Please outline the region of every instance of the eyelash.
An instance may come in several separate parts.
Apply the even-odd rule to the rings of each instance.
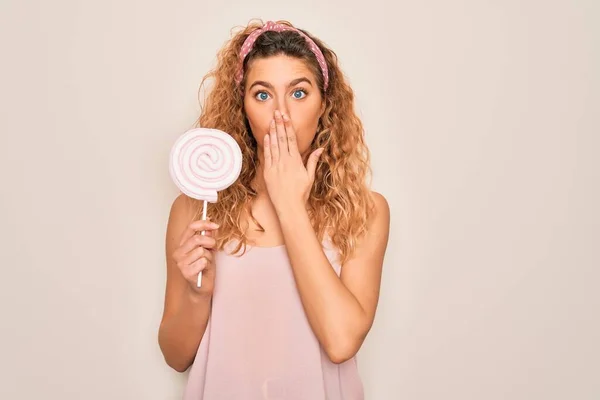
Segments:
[[[300,88],[293,90],[292,93],[293,94],[300,91],[304,93],[304,97],[296,99],[297,100],[303,100],[309,93],[306,89]],[[261,100],[257,98],[258,95],[262,93],[266,93],[269,94],[267,92],[263,90],[260,90],[254,93],[254,98],[258,100],[259,102],[263,102],[267,100]]]

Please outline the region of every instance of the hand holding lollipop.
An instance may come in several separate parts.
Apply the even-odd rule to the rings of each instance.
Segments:
[[[206,220],[207,212],[207,202],[216,203],[218,199],[218,191],[224,190],[236,181],[241,171],[242,163],[242,153],[238,144],[231,136],[217,129],[201,128],[196,128],[188,131],[178,138],[171,149],[170,158],[170,174],[173,181],[183,193],[192,198],[204,201],[203,208],[202,220]],[[202,272],[199,272],[197,286],[201,288]],[[204,230],[200,234],[205,235]]]

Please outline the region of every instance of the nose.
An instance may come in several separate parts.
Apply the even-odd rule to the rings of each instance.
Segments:
[[[287,114],[289,117],[289,113],[288,106],[286,99],[287,100],[285,96],[279,96],[278,95],[276,103],[275,101],[276,106],[276,110],[279,110],[282,114]],[[273,110],[273,115],[274,117],[274,112],[275,110]]]

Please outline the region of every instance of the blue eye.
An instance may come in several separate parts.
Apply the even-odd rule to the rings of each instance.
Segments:
[[[255,93],[255,98],[260,101],[263,102],[268,100],[270,95],[266,92],[262,91]],[[304,89],[298,89],[293,92],[293,97],[296,99],[302,99],[306,97],[307,93]]]
[[[299,89],[293,92],[295,93],[293,94],[294,98],[299,99],[301,99],[305,97],[307,92],[302,89]],[[298,93],[303,94],[303,96],[297,96]]]
[[[268,94],[265,92],[259,92],[254,96],[260,101],[266,101],[268,98]]]

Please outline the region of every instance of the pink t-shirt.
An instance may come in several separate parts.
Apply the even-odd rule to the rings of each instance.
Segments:
[[[332,363],[322,349],[309,324],[300,299],[285,246],[269,247],[248,247],[245,254],[240,257],[230,254],[235,247],[232,243],[227,251],[217,251],[215,260],[217,271],[210,318],[189,374],[183,400],[364,400],[363,389],[355,357],[341,364]],[[337,252],[325,241],[324,251],[339,277],[341,268],[337,259]]]

